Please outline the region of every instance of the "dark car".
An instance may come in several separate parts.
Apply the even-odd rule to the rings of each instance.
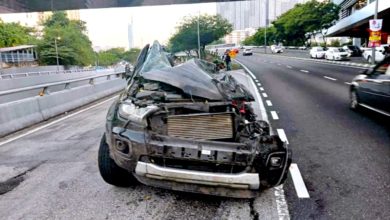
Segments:
[[[257,196],[261,189],[279,185],[285,181],[291,161],[291,153],[286,142],[282,141],[277,135],[270,134],[270,126],[266,121],[258,120],[251,107],[252,95],[229,74],[216,72],[213,64],[197,59],[193,59],[177,66],[171,65],[160,45],[156,41],[152,47],[146,46],[141,52],[134,70],[128,78],[128,86],[109,109],[106,120],[105,133],[102,138],[99,150],[98,163],[101,175],[107,183],[118,186],[127,186],[139,182],[148,185],[175,190],[239,198],[249,198]]]
[[[357,109],[360,107],[364,107],[370,109],[388,116],[390,116],[390,57],[386,57],[385,60],[378,64],[371,70],[366,70],[363,74],[359,75],[354,78],[350,87],[350,107],[353,109]]]
[[[345,46],[342,48],[351,51],[351,56],[362,56],[362,52],[358,46],[352,45],[349,45]]]

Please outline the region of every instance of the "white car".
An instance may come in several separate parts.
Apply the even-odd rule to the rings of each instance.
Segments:
[[[325,56],[326,51],[321,47],[312,47],[309,53],[310,53],[310,57],[312,58],[323,59]]]
[[[375,54],[375,62],[378,62],[376,63],[383,61],[385,57],[384,50],[385,52],[385,47],[389,47],[389,45],[387,44],[374,48],[376,49]],[[372,49],[370,48],[364,50],[363,55],[364,59],[370,63],[372,62]]]
[[[281,46],[273,45],[271,47],[271,52],[274,53],[282,53],[283,51],[282,47]]]
[[[243,56],[252,55],[253,55],[253,53],[252,49],[248,48],[245,48],[243,52]]]
[[[348,60],[349,58],[349,54],[344,49],[335,47],[329,47],[325,54],[325,59],[330,60]]]

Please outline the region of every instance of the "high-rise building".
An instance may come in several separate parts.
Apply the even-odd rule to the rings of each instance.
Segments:
[[[248,1],[225,2],[217,3],[217,13],[230,22],[233,26],[233,30],[243,30],[247,28],[256,28],[263,27],[271,22],[275,20],[282,14],[294,7],[298,3],[303,3],[309,0],[252,0]]]
[[[133,21],[131,17],[131,21],[129,25],[128,23],[128,49],[130,49],[134,47],[134,43],[133,28]]]

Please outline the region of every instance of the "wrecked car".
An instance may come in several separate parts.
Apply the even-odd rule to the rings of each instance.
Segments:
[[[282,141],[277,135],[273,135],[268,123],[257,118],[250,104],[254,99],[248,90],[227,73],[215,71],[215,65],[198,59],[193,59],[174,67],[168,55],[156,41],[152,46],[148,45],[141,51],[133,71],[127,73],[127,87],[109,109],[106,119],[105,133],[102,138],[98,154],[98,164],[101,175],[107,183],[117,186],[127,186],[140,182],[147,185],[175,190],[239,198],[251,198],[256,196],[261,189],[277,186],[285,181],[291,161],[291,153],[286,142]]]

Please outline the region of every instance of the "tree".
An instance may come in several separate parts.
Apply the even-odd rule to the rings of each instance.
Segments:
[[[87,35],[85,34],[86,30],[85,22],[81,21],[74,21],[68,19],[65,12],[57,11],[49,18],[43,22],[44,26],[43,33],[43,39],[39,42],[38,47],[40,63],[50,65],[55,65],[57,56],[55,42],[57,42],[58,54],[60,65],[73,65],[86,66],[91,64],[95,61],[95,56],[92,48],[92,44]]]
[[[339,6],[336,5],[328,0],[320,2],[312,0],[304,4],[298,4],[293,8],[280,16],[278,19],[273,22],[271,27],[267,28],[267,38],[271,41],[282,42],[287,45],[302,45],[313,35],[317,33],[322,33],[322,30],[327,29],[333,25],[334,21],[338,19]],[[258,45],[264,45],[264,29],[260,28],[256,34],[248,39],[245,43],[254,43]]]
[[[0,18],[0,47],[9,47],[26,44],[31,44],[37,41],[36,40],[35,38],[32,34],[34,33],[34,29],[26,27],[23,26],[18,23],[4,23]]]
[[[198,20],[199,18],[200,41],[200,45],[202,50],[204,51],[206,45],[210,43],[219,39],[232,31],[232,25],[225,19],[218,15],[210,16],[212,15],[202,15],[198,16],[190,17],[185,17],[178,27],[176,32],[169,40],[169,47],[172,52],[187,51],[194,50],[198,48],[198,37],[197,32]]]
[[[101,51],[98,53],[99,65],[104,66],[109,66],[117,63],[122,60],[127,61],[131,63],[135,63],[136,60],[140,51],[141,50],[137,48],[133,48],[127,51],[126,52],[124,48],[113,48],[105,51]]]

